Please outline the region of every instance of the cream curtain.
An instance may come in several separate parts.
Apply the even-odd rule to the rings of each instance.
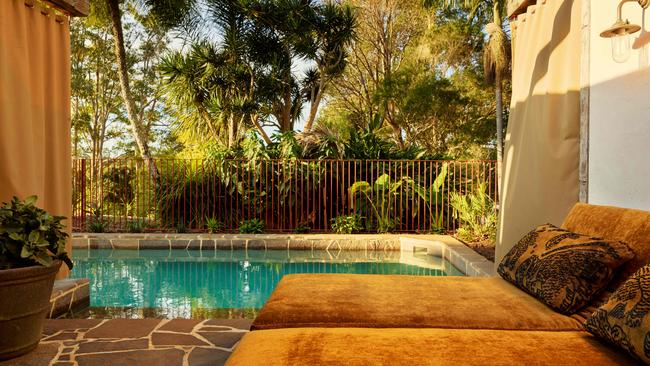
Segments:
[[[38,205],[56,215],[71,216],[70,95],[70,47],[68,18],[49,13],[37,5],[27,6],[25,0],[0,0],[0,201],[6,201],[15,195],[23,198],[30,195],[39,195]],[[60,278],[68,273],[62,272]]]
[[[502,197],[497,244],[497,264],[523,235],[538,225],[546,223],[561,224],[566,214],[579,198],[578,178],[579,162],[581,17],[579,0],[538,0],[537,5],[531,6],[511,24],[513,39],[513,75],[511,112],[506,140],[502,186]]]

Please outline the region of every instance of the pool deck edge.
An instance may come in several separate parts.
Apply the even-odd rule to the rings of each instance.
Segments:
[[[72,239],[73,248],[78,250],[101,249],[144,250],[151,249],[174,250],[172,249],[191,250],[323,250],[401,252],[402,263],[415,263],[411,255],[416,248],[425,248],[429,254],[442,257],[467,276],[478,277],[495,276],[495,264],[451,236],[447,235],[399,234],[359,234],[347,235],[325,234],[260,234],[256,235],[234,234],[211,234],[141,233],[137,234],[121,233],[74,233]]]

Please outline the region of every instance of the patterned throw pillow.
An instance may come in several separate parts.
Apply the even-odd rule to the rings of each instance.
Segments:
[[[650,265],[646,265],[640,269],[618,288],[604,305],[597,309],[594,313],[584,324],[587,331],[612,343],[624,349],[631,354],[650,364]]]
[[[589,303],[608,283],[614,277],[616,269],[635,256],[624,242],[606,240],[573,233],[550,224],[545,224],[525,235],[504,258],[498,268],[498,273],[506,280],[532,295],[552,308],[564,314],[572,314]]]

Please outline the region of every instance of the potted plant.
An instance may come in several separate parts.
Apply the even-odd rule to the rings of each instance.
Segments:
[[[0,360],[15,357],[33,350],[38,344],[41,337],[43,322],[50,307],[49,302],[55,277],[63,261],[71,269],[73,264],[65,252],[65,241],[68,236],[62,223],[64,217],[54,216],[35,206],[38,197],[33,196],[21,201],[15,197],[8,203],[3,203],[0,207]]]

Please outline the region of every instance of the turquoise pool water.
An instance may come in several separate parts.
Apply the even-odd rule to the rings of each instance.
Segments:
[[[409,261],[417,264],[400,263],[400,253],[370,252],[284,251],[226,251],[146,250],[139,251],[125,250],[78,250],[73,252],[74,267],[71,278],[90,278],[91,308],[77,315],[85,317],[159,317],[168,318],[253,317],[266,301],[278,282],[285,274],[314,273],[390,274],[432,276],[463,275],[456,268],[440,258],[416,253]]]

